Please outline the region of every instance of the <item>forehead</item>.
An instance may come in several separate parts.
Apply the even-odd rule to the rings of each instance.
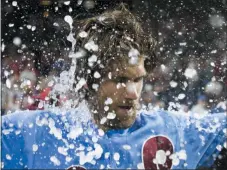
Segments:
[[[111,72],[114,77],[121,76],[125,77],[132,78],[143,76],[147,75],[146,74],[146,71],[144,67],[144,57],[139,57],[136,63],[134,64],[132,64],[128,61],[130,60],[119,60],[113,63],[113,68]]]

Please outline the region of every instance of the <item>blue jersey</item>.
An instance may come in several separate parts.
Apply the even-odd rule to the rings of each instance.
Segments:
[[[129,129],[110,130],[105,133],[100,129],[91,121],[86,121],[81,123],[73,117],[79,112],[58,114],[46,111],[35,111],[33,112],[23,112],[9,115],[2,117],[2,139],[1,143],[2,149],[2,155],[1,160],[3,169],[21,169],[25,168],[32,169],[74,169],[105,169],[109,168],[114,169],[125,169],[129,168],[134,169],[194,169],[201,166],[209,167],[225,143],[226,119],[224,114],[220,114],[207,116],[201,119],[197,119],[192,117],[180,116],[160,111],[152,113],[143,112],[138,115],[133,125]]]

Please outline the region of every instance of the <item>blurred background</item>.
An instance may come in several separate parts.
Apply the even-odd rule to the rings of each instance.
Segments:
[[[153,34],[158,41],[158,47],[156,53],[161,63],[154,70],[145,80],[141,103],[145,109],[165,109],[186,114],[193,112],[203,115],[226,111],[227,103],[227,6],[227,0],[149,0],[140,1],[136,0],[43,0],[2,0],[1,5],[1,97],[1,115],[12,113],[17,110],[28,110],[44,109],[46,103],[53,103],[50,93],[54,86],[56,81],[55,76],[60,76],[63,71],[69,69],[71,60],[68,56],[71,49],[71,44],[67,39],[70,29],[69,25],[65,20],[65,16],[69,16],[80,19],[89,17],[101,13],[107,9],[111,9],[121,2],[125,2],[131,11],[142,18],[142,24],[145,29]],[[68,95],[55,96],[57,101],[54,105],[61,106],[73,97]]]

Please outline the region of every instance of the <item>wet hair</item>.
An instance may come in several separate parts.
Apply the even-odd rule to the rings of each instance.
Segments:
[[[83,20],[75,21],[73,25],[73,30],[76,36],[75,52],[77,56],[76,64],[75,81],[74,88],[78,87],[80,80],[86,81],[87,88],[80,89],[85,96],[85,100],[94,90],[92,86],[95,84],[100,84],[102,78],[106,77],[113,67],[113,62],[128,58],[129,60],[128,54],[131,49],[135,49],[139,51],[139,54],[145,57],[145,68],[148,73],[155,67],[157,61],[156,57],[154,53],[156,42],[150,33],[145,33],[140,23],[140,19],[135,16],[126,8],[124,4],[120,4],[117,8],[111,11],[104,12],[103,14]],[[94,78],[95,71],[99,73],[101,78]]]

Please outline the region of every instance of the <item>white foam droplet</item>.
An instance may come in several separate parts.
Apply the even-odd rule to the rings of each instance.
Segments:
[[[49,87],[52,87],[54,85],[54,81],[52,79],[48,84]]]
[[[180,150],[178,153],[178,155],[179,159],[184,160],[188,159],[187,158],[187,155],[185,150]]]
[[[12,27],[14,26],[14,23],[11,23],[7,26]]]
[[[94,51],[98,51],[98,45],[93,42],[95,41],[92,40],[88,42],[87,42],[84,47],[89,51],[92,51],[90,50]]]
[[[94,74],[94,78],[100,78],[101,77],[100,73],[96,71]]]
[[[116,154],[115,152],[113,157],[115,161],[118,161],[120,158],[120,154],[116,152]]]
[[[159,150],[156,152],[156,156],[155,159],[157,164],[164,164],[166,161],[166,154],[164,150]]]
[[[81,38],[84,38],[88,36],[88,33],[84,31],[83,31],[78,34]]]
[[[36,152],[38,149],[38,145],[34,144],[33,143],[32,148],[33,152]]]
[[[116,116],[116,114],[112,112],[108,112],[107,119],[114,119]]]
[[[170,86],[174,88],[177,87],[178,83],[174,81],[170,81]]]
[[[104,124],[107,120],[107,119],[108,118],[104,117],[100,120],[100,124]]]
[[[17,6],[17,1],[13,1],[12,4],[13,6]]]
[[[22,42],[20,38],[19,37],[15,37],[13,40],[13,44],[16,44],[14,45],[19,46],[21,43]]]
[[[112,98],[110,98],[108,97],[105,102],[105,105],[109,105],[113,103],[113,102]]]
[[[67,150],[69,149],[62,147],[58,147],[58,152],[61,154],[66,156],[67,154],[68,156]]]
[[[44,102],[43,101],[39,101],[38,108],[40,109],[44,107]]]
[[[92,89],[96,90],[97,92],[98,90],[99,85],[97,84],[92,84]]]
[[[36,26],[32,26],[31,29],[33,31],[37,30],[36,29]]]
[[[108,105],[107,107],[106,105],[104,108],[105,111],[108,111],[109,109]]]
[[[219,151],[223,150],[222,149],[222,146],[221,145],[217,145],[216,149]]]
[[[8,154],[6,154],[6,158],[7,160],[11,160],[13,158]]]
[[[11,88],[12,85],[10,79],[7,79],[6,82],[6,86],[7,88]]]
[[[64,3],[65,5],[69,5],[70,3],[70,1],[65,1]]]
[[[50,161],[54,163],[54,165],[60,166],[59,165],[61,164],[59,160],[54,156],[51,156],[50,159]]]
[[[138,163],[137,166],[138,169],[145,169],[144,164],[145,163]]]
[[[123,149],[128,150],[132,149],[131,148],[131,146],[129,145],[123,145]]]
[[[64,17],[64,19],[70,26],[71,29],[72,27],[73,20],[71,16],[67,15]]]
[[[178,99],[182,100],[183,99],[187,96],[186,95],[182,93],[178,95]]]
[[[32,26],[31,25],[27,25],[27,28],[30,29],[31,29]]]
[[[66,158],[66,162],[69,162],[73,159],[71,157],[67,156]]]

